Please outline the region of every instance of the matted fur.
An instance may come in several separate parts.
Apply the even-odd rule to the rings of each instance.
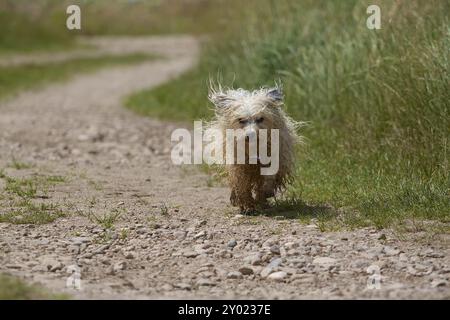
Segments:
[[[223,89],[219,84],[217,88],[210,86],[209,99],[215,106],[215,117],[209,124],[209,128],[218,129],[225,136],[226,129],[234,129],[243,128],[245,121],[250,122],[259,129],[279,129],[279,170],[275,175],[271,176],[260,175],[260,164],[229,164],[225,165],[229,185],[231,189],[230,199],[233,206],[238,206],[244,211],[254,210],[257,205],[264,205],[268,198],[275,196],[276,192],[281,191],[292,181],[295,164],[295,146],[303,142],[297,132],[303,123],[294,120],[286,114],[283,108],[283,95],[280,87],[270,88],[263,88],[252,91],[241,89]],[[226,148],[224,139],[224,158]]]

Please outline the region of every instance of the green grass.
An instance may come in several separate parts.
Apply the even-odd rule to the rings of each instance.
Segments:
[[[17,170],[21,170],[28,169],[32,167],[30,164],[23,162],[18,161],[15,159],[13,159],[9,166],[9,167],[13,168]]]
[[[107,67],[119,65],[125,65],[142,62],[155,58],[154,56],[143,54],[132,54],[123,56],[104,56],[96,58],[88,58],[76,59],[59,63],[53,63],[42,65],[29,65],[9,67],[0,67],[0,98],[16,93],[21,90],[30,89],[49,82],[61,81],[67,79],[75,74],[90,72]]]
[[[10,275],[0,274],[0,300],[34,300],[65,299],[70,298],[65,294],[55,294],[51,293],[47,290],[39,286],[35,285],[30,285],[19,279]]]
[[[450,39],[449,2],[436,0],[425,3],[418,1],[375,1],[382,9],[382,30],[368,30],[365,25],[367,6],[374,1],[355,0],[339,1],[286,0],[248,1],[238,9],[222,33],[213,35],[210,43],[206,44],[198,67],[168,84],[132,95],[126,103],[130,108],[144,115],[165,119],[188,120],[211,117],[212,111],[206,97],[208,79],[218,77],[223,83],[237,87],[252,88],[273,84],[278,79],[283,80],[287,112],[299,120],[307,121],[311,124],[301,132],[307,138],[307,147],[299,152],[297,178],[288,191],[287,198],[295,200],[296,205],[287,204],[301,219],[310,214],[303,203],[310,207],[333,207],[335,213],[317,214],[332,226],[356,227],[370,225],[381,228],[402,225],[405,221],[430,220],[450,223],[449,145],[450,129]],[[279,210],[283,212],[285,206],[279,205]]]
[[[85,216],[93,223],[97,224],[98,225],[107,230],[114,229],[116,223],[125,211],[122,209],[112,209],[111,211],[101,214],[96,214],[91,210],[90,210],[85,214],[80,212],[80,215]],[[93,209],[93,205],[89,208],[89,209]]]
[[[5,174],[3,170],[0,173],[0,177],[5,183],[4,190],[0,190],[0,223],[27,224],[44,224],[52,222],[58,218],[66,216],[65,212],[56,204],[41,201],[48,198],[48,192],[49,188],[55,185],[66,181],[65,177],[56,176],[32,175],[28,177],[12,177]]]

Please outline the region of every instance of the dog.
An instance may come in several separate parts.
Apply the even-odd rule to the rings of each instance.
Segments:
[[[233,140],[233,145],[240,139],[245,139],[245,162],[228,164],[224,166],[231,192],[230,199],[231,204],[240,208],[243,213],[252,212],[258,207],[265,208],[268,204],[268,199],[275,196],[277,192],[282,191],[292,181],[295,164],[296,146],[303,143],[303,139],[297,132],[304,123],[293,120],[283,109],[284,98],[281,86],[269,88],[265,87],[252,91],[241,89],[223,89],[221,85],[216,88],[210,86],[208,97],[215,107],[215,116],[208,126],[222,133],[225,137],[229,129],[239,129],[243,134],[235,138],[238,140]],[[278,129],[278,142],[277,146],[279,158],[278,171],[274,173],[263,175],[261,170],[268,165],[261,163],[260,153],[252,163],[249,144],[250,138],[256,136],[257,149],[261,152],[261,143],[267,143],[266,149],[272,156],[275,150],[271,150],[273,137],[272,129]],[[261,129],[266,129],[268,138],[264,142],[260,136]],[[227,150],[224,138],[223,149],[226,157]],[[236,148],[232,154],[236,161]]]

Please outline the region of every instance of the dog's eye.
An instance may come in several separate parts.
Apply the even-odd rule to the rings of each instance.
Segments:
[[[249,120],[243,119],[239,119],[239,123],[242,124],[246,124],[248,121]]]
[[[256,119],[256,123],[261,123],[265,120],[263,119],[265,118],[261,117]]]

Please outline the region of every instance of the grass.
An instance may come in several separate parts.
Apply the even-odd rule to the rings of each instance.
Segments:
[[[10,275],[4,274],[0,274],[0,300],[51,300],[55,299],[59,300],[64,299],[70,299],[66,294],[54,294],[49,292],[45,289],[39,286],[35,285],[30,285],[19,279]]]
[[[24,162],[18,161],[15,159],[14,158],[9,166],[9,167],[13,168],[17,170],[30,169],[32,166],[29,164]]]
[[[102,214],[95,214],[91,209],[87,214],[87,216],[89,220],[93,223],[97,224],[103,228],[107,230],[113,229],[115,226],[115,224],[120,217],[123,213],[123,210],[115,209],[114,209],[109,212]]]
[[[1,206],[0,213],[0,223],[27,224],[44,224],[52,222],[58,218],[66,215],[58,205],[41,201],[48,198],[48,189],[52,186],[66,181],[65,177],[56,176],[32,175],[28,177],[11,177],[5,174],[3,170],[0,173],[0,179],[5,180],[4,193],[0,193],[0,202]]]
[[[46,83],[65,80],[75,74],[90,72],[107,67],[119,65],[125,65],[142,62],[154,58],[153,56],[144,54],[133,54],[122,56],[104,56],[96,58],[90,58],[76,59],[65,62],[45,64],[46,65],[29,65],[9,67],[0,67],[0,99],[18,92],[18,91],[37,87]]]
[[[330,226],[358,227],[371,225],[380,228],[399,226],[409,220],[432,220],[444,223],[450,222],[449,146],[450,128],[450,61],[448,53],[450,49],[449,2],[435,0],[424,3],[417,0],[407,1],[369,1],[358,0],[338,1],[286,0],[268,1],[248,1],[238,9],[221,34],[212,34],[210,43],[205,45],[198,67],[167,84],[132,95],[127,102],[128,107],[144,115],[166,119],[189,120],[212,117],[211,107],[206,98],[208,79],[218,77],[223,83],[237,87],[252,88],[273,84],[275,80],[281,79],[284,85],[286,108],[289,114],[311,124],[301,132],[307,138],[307,147],[299,152],[297,176],[294,184],[288,189],[287,198],[294,199],[297,204],[289,207],[299,219],[309,215],[303,204],[312,207],[330,207],[335,209],[321,218],[324,224],[327,220]],[[377,3],[382,10],[382,29],[375,31],[366,29],[367,5]],[[283,206],[278,203],[279,210],[284,211]]]
[[[227,24],[228,18],[227,10],[230,3],[238,4],[239,0],[227,0],[227,2],[219,0],[210,1],[196,0],[187,1],[183,0],[151,0],[139,1],[105,0],[88,1],[82,0],[65,1],[57,0],[41,0],[27,1],[5,0],[0,3],[0,54],[8,54],[18,52],[27,52],[41,50],[66,50],[76,47],[76,37],[80,36],[103,35],[125,35],[178,34],[182,33],[197,34],[205,34],[222,29]],[[67,16],[66,11],[67,6],[74,4],[79,5],[81,10],[81,30],[67,30],[66,25]]]

